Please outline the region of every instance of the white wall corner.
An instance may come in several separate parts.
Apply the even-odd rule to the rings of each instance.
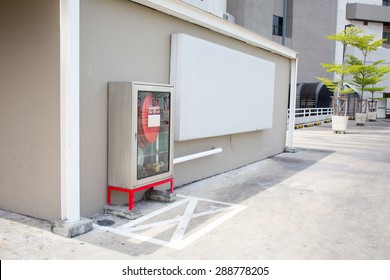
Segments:
[[[60,100],[61,152],[61,220],[69,222],[74,222],[80,220],[80,139],[79,124],[80,122],[79,101],[80,94],[79,89],[79,52],[79,0],[60,0],[60,93]]]

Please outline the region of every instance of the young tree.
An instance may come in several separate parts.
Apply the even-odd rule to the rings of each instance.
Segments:
[[[386,89],[386,87],[378,87],[377,84],[385,79],[384,76],[390,72],[390,66],[382,65],[385,60],[378,60],[369,65],[363,63],[365,62],[353,56],[349,56],[349,58],[347,61],[348,64],[354,66],[354,70],[352,74],[353,76],[351,82],[360,92],[360,97],[363,98],[364,91],[371,92],[371,100],[374,100],[373,96],[374,92],[378,91],[382,91]]]
[[[350,65],[346,65],[344,59],[346,48],[348,46],[354,46],[355,42],[363,32],[362,29],[352,26],[346,27],[344,30],[336,34],[327,35],[326,38],[330,40],[342,43],[343,47],[343,55],[341,63],[325,64],[326,63],[321,64],[326,70],[326,72],[333,72],[337,76],[339,76],[340,80],[336,78],[333,81],[329,79],[323,78],[319,78],[330,90],[337,94],[348,94],[353,92],[353,90],[344,88],[345,81],[345,77],[350,74],[354,71],[354,67]]]
[[[344,88],[344,84],[345,82],[344,80],[347,75],[351,74],[354,70],[354,68],[350,65],[345,65],[334,63],[330,64],[322,63],[321,65],[325,68],[326,72],[334,73],[338,78],[331,80],[327,78],[317,77],[329,90],[337,94],[348,94],[353,92],[354,91],[350,88]]]
[[[360,50],[363,58],[363,60],[351,55],[348,56],[347,63],[352,66],[353,71],[352,72],[353,78],[351,82],[354,85],[359,89],[360,93],[360,97],[363,98],[364,91],[372,91],[372,100],[373,98],[373,91],[385,90],[385,87],[375,87],[380,81],[384,80],[383,76],[390,72],[390,66],[385,66],[381,64],[385,61],[384,60],[380,60],[367,64],[367,58],[368,54],[376,50],[384,44],[384,39],[375,40],[375,35],[368,35],[364,34],[362,29],[355,28],[357,31],[355,35],[351,37],[350,45]]]
[[[352,45],[355,37],[359,35],[362,31],[359,29],[353,27],[349,27],[338,33],[326,36],[327,39],[342,43],[343,45],[343,58],[341,63],[322,63],[321,65],[325,68],[326,72],[334,73],[334,78],[333,80],[326,78],[317,77],[330,91],[334,92],[334,96],[332,100],[333,115],[345,116],[347,112],[346,113],[347,103],[347,98],[340,96],[343,95],[348,94],[353,92],[353,90],[347,87],[347,88],[344,87],[345,81],[345,77],[352,73],[354,70],[354,65],[346,65],[344,59],[345,52],[348,45]],[[339,108],[336,110],[334,109]]]
[[[372,100],[373,98],[373,93],[385,89],[385,87],[379,87],[375,86],[381,81],[384,80],[384,75],[390,72],[390,66],[385,66],[381,63],[385,61],[380,60],[367,64],[367,58],[368,54],[376,50],[383,45],[384,39],[375,40],[375,35],[365,35],[363,29],[352,26],[338,33],[326,36],[326,38],[343,44],[343,60],[341,64],[334,63],[332,64],[320,64],[325,68],[327,72],[333,72],[339,79],[332,80],[324,78],[317,78],[322,82],[332,91],[339,94],[346,94],[354,92],[349,88],[344,88],[345,80],[344,82],[346,76],[351,74],[354,77],[349,82],[357,87],[360,92],[360,97],[363,98],[364,91],[368,91],[372,93]],[[344,58],[346,46],[350,46],[355,47],[360,50],[363,58],[362,60],[356,57],[357,56],[348,55],[348,59],[344,62]]]

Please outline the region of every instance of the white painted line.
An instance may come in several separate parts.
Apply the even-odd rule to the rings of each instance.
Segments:
[[[182,217],[181,216],[171,219],[160,221],[154,223],[136,226],[128,229],[130,232],[134,232],[138,231],[145,230],[152,228],[175,223],[178,223]],[[226,211],[227,209],[228,208],[224,208],[222,209],[217,209],[203,212],[197,213],[192,215],[191,218],[195,218],[217,213]],[[99,227],[102,227],[100,226],[96,225]]]
[[[120,235],[144,241],[158,245],[166,247],[169,245],[169,242],[151,237],[145,235],[135,234],[127,231],[123,229],[119,230],[116,230],[115,233],[120,234]]]
[[[185,239],[183,240],[179,243],[169,244],[171,248],[178,249],[176,250],[180,250],[182,249],[209,232],[227,220],[231,218],[247,207],[243,206],[237,205],[234,209],[230,211],[218,219],[208,224]]]
[[[130,232],[134,232],[138,231],[145,230],[153,228],[158,227],[165,225],[177,223],[180,221],[181,217],[177,217],[172,219],[160,221],[154,223],[137,226],[130,228],[126,229],[130,231]]]
[[[128,223],[121,226],[118,228],[130,228],[145,221],[150,219],[151,218],[159,215],[185,203],[189,201],[188,197],[187,199],[186,197],[185,199],[175,202],[165,207],[146,215]]]
[[[218,226],[246,208],[246,206],[194,197],[189,197],[177,195],[183,199],[163,208],[128,223],[117,228],[101,226],[94,224],[94,228],[107,231],[131,238],[178,250],[182,249],[203,236]],[[188,202],[188,204],[184,211],[183,215],[176,217],[141,225],[141,223],[146,222],[157,216],[182,205]],[[187,233],[188,227],[192,219],[209,215],[214,215],[220,214],[210,222],[205,222],[198,230],[191,234]],[[148,234],[153,234],[158,235],[165,232],[168,226],[170,231],[176,222],[177,224],[176,228],[169,241],[163,240],[146,235]],[[199,201],[213,204],[214,209],[194,213]],[[135,232],[148,230],[150,231],[139,234]],[[215,204],[222,205],[224,207],[215,207]]]
[[[198,199],[206,202],[210,202],[212,203],[225,205],[234,206],[238,204],[236,204],[230,203],[218,201],[207,199],[200,198]],[[187,196],[179,195],[178,193],[177,197],[186,198],[188,199],[195,198],[197,197]]]
[[[171,243],[176,243],[182,240],[186,230],[191,220],[193,213],[198,202],[198,199],[192,198],[190,198],[190,202],[185,211],[182,218],[179,222],[177,227],[171,239]]]

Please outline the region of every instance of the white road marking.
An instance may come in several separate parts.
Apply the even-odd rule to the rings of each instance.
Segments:
[[[192,243],[235,215],[246,208],[245,206],[212,200],[205,199],[194,197],[190,197],[179,195],[177,196],[183,198],[183,199],[135,220],[116,228],[101,226],[94,224],[94,228],[104,230],[128,237],[158,245],[180,250]],[[183,215],[150,223],[140,224],[176,208],[184,204],[185,203],[189,203],[188,204],[184,211]],[[191,234],[187,233],[188,227],[192,219],[209,215],[219,214],[219,217],[214,218],[211,222],[206,222],[196,231]],[[146,235],[152,231],[154,235],[157,235],[166,232],[168,227],[170,230],[177,222],[177,225],[169,241],[156,238]],[[203,202],[224,206],[222,207],[216,207],[213,209],[194,213],[199,201]],[[136,233],[140,231],[144,231],[141,233]]]
[[[198,202],[198,199],[190,198],[189,204],[188,205],[182,217],[179,222],[177,227],[170,241],[172,243],[170,244],[175,244],[181,241],[182,240],[186,230],[192,218],[193,213]]]

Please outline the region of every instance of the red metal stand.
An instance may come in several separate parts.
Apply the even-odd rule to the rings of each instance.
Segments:
[[[108,186],[107,193],[107,204],[110,205],[111,203],[111,191],[115,191],[124,192],[128,193],[129,209],[129,210],[133,210],[134,208],[134,193],[140,191],[156,187],[156,186],[161,185],[166,183],[170,183],[170,192],[173,193],[174,191],[174,181],[173,177],[167,179],[149,184],[137,188],[131,189],[123,188],[115,186]]]

